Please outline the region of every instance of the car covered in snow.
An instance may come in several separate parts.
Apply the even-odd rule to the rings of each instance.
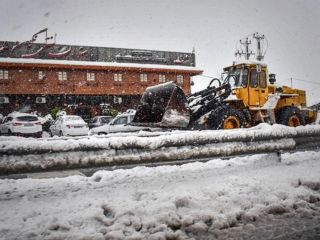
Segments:
[[[92,128],[89,133],[89,135],[100,135],[112,133],[123,132],[134,132],[142,130],[149,131],[150,131],[150,128],[148,127],[134,126],[129,124],[133,119],[135,115],[135,110],[128,110],[127,112],[119,114],[109,123],[101,126],[99,127]]]
[[[63,115],[59,117],[55,120],[55,121],[50,127],[50,133],[53,137],[55,135],[62,136],[75,136],[88,135],[89,130],[88,125],[80,116],[72,115]]]
[[[89,128],[97,127],[107,124],[112,121],[113,117],[111,116],[96,116],[92,118],[91,118],[89,122]]]
[[[42,125],[40,119],[35,115],[26,113],[14,112],[3,118],[3,119],[0,125],[0,130],[1,134],[13,135],[22,136],[30,136],[41,137],[42,135]]]

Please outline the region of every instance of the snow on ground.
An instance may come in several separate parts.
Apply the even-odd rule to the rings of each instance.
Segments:
[[[195,239],[202,234],[224,238],[223,231],[232,227],[247,225],[266,216],[274,215],[303,213],[307,216],[312,216],[320,213],[320,169],[319,152],[301,152],[292,154],[283,154],[281,163],[275,155],[258,155],[232,159],[228,161],[222,160],[213,160],[206,163],[192,163],[180,166],[165,166],[153,168],[137,167],[129,170],[99,171],[91,177],[75,176],[63,178],[7,180],[0,180],[0,239],[153,239]]]

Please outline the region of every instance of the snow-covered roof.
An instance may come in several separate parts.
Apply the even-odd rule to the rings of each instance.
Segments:
[[[0,58],[0,63],[23,64],[40,64],[38,65],[45,64],[57,65],[78,66],[88,66],[111,67],[129,68],[148,69],[158,69],[175,70],[188,71],[197,72],[201,73],[203,71],[194,67],[173,65],[148,64],[129,63],[109,62],[103,62],[83,61],[61,60],[39,59],[34,59],[14,58]]]

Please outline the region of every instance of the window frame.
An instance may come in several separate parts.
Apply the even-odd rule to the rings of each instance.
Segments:
[[[166,75],[164,74],[159,74],[158,79],[159,79],[159,83],[165,83],[166,81]]]
[[[114,73],[113,76],[113,80],[116,82],[122,82],[123,78],[122,74],[123,75],[122,73]]]
[[[147,82],[148,80],[148,74],[146,73],[140,73],[140,82]]]
[[[61,81],[66,81],[67,79],[67,72],[63,71],[59,71],[58,74],[58,80]]]
[[[87,72],[86,77],[87,75],[87,81],[95,81],[96,80],[95,75],[95,73],[93,72]]]
[[[5,69],[0,69],[0,80],[8,80],[9,78],[9,70]]]
[[[266,72],[264,71],[260,71],[258,74],[258,79],[260,88],[264,88],[264,90],[267,86]],[[265,76],[264,77],[263,82],[261,80],[261,75]],[[261,84],[262,83],[264,84]]]
[[[184,76],[182,74],[178,74],[180,75],[177,75],[176,80],[177,78],[177,83],[181,85],[184,83]]]
[[[258,73],[256,69],[250,69],[250,80],[249,85],[251,88],[255,88],[259,87]],[[255,73],[255,82],[252,81],[253,77],[252,79],[253,73]],[[254,84],[251,83],[256,83]]]
[[[44,77],[45,75],[43,71],[38,71],[38,80],[44,80]]]

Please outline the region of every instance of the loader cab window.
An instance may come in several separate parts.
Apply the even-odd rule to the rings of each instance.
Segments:
[[[230,77],[230,82],[231,86],[236,87],[246,87],[247,85],[248,74],[248,70],[246,69],[237,69],[232,72],[228,73],[233,77]]]
[[[266,73],[264,71],[260,71],[262,72],[259,72],[259,86],[262,88],[266,88],[267,84],[266,77]]]
[[[250,73],[250,87],[254,88],[258,87],[258,86],[257,70],[256,69],[252,69]]]

